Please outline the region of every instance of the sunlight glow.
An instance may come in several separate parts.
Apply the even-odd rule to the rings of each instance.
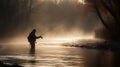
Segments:
[[[84,5],[85,3],[86,5],[85,0],[78,0],[78,3],[80,3]]]
[[[56,4],[58,4],[63,0],[56,0]]]
[[[65,1],[70,2],[76,2],[80,4],[84,4],[82,5],[86,4],[85,0],[39,0],[37,1],[44,2],[52,2],[58,5],[62,2],[67,2]]]
[[[42,40],[39,40],[38,43],[55,43],[59,44],[64,43],[71,43],[75,42],[79,40],[83,40],[92,39],[96,39],[92,36],[88,36],[86,37],[63,37],[51,38],[46,38]]]

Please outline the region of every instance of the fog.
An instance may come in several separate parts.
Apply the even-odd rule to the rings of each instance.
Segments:
[[[77,2],[77,0],[59,0],[62,2],[59,2],[55,0],[33,0],[33,3],[31,12],[29,21],[21,21],[19,24],[18,21],[12,22],[5,22],[7,23],[2,22],[2,25],[1,30],[3,31],[0,31],[1,35],[3,35],[0,39],[3,43],[4,40],[8,41],[12,39],[17,39],[19,40],[27,38],[28,34],[33,30],[31,29],[36,29],[37,31],[36,35],[44,34],[43,35],[43,37],[48,38],[67,37],[82,37],[86,36],[86,37],[90,36],[94,36],[94,32],[96,28],[98,25],[98,18],[97,16],[91,9],[88,5]]]

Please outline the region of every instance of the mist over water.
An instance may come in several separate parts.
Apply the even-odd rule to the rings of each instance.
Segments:
[[[96,14],[89,4],[84,0],[8,0],[1,0],[0,3],[0,55],[0,61],[10,64],[16,63],[25,67],[120,67],[120,61],[119,57],[120,57],[119,47],[115,47],[120,44],[116,42],[110,42],[104,41],[104,42],[94,37],[96,28],[98,29],[100,25],[98,18]],[[37,29],[36,36],[40,36],[40,35],[44,38],[42,39],[37,39],[35,44],[36,48],[34,49],[30,48],[30,45],[27,38],[30,33],[33,29]],[[30,7],[31,9],[27,8]],[[29,2],[32,1],[31,3]]]
[[[77,0],[60,0],[59,5],[56,1],[58,0],[45,0],[47,1],[39,0],[34,0],[32,6],[32,8],[29,21],[23,22],[21,21],[19,24],[17,21],[10,23],[12,22],[5,22],[7,23],[2,25],[2,30],[6,29],[5,31],[1,32],[3,36],[0,39],[3,40],[3,39],[7,41],[11,40],[12,39],[17,39],[17,38],[21,40],[26,38],[33,28],[37,29],[37,35],[44,34],[44,37],[49,38],[54,37],[52,38],[63,37],[77,37],[90,36],[94,36],[94,31],[98,25],[97,18],[96,14],[89,9],[89,6],[80,4]],[[8,27],[5,25],[9,25]],[[4,25],[6,28],[3,27]]]
[[[1,60],[5,62],[10,64],[15,63],[16,63],[25,67],[115,67],[115,66],[119,67],[119,63],[117,62],[119,62],[118,57],[119,59],[119,53],[110,51],[103,51],[91,49],[92,50],[88,49],[72,47],[68,47],[64,46],[61,44],[46,44],[42,43],[44,44],[36,44],[36,48],[35,50],[31,50],[29,47],[29,44],[0,44],[0,60]],[[87,43],[89,42],[84,42],[84,44]],[[70,44],[65,44],[68,45]],[[82,45],[81,43],[80,45]],[[13,48],[14,46],[14,50]]]

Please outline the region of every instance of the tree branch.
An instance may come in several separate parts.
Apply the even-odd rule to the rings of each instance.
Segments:
[[[108,25],[106,24],[101,15],[97,6],[96,2],[94,2],[94,7],[102,23],[107,29],[108,30],[110,31],[110,29]]]
[[[104,7],[105,9],[106,7],[107,11],[109,11],[111,15],[112,15],[115,20],[116,25],[120,25],[120,23],[118,22],[120,22],[117,17],[115,13],[117,12],[113,11],[113,9],[110,9],[108,5],[107,7],[107,4],[102,0],[100,0],[102,4]]]

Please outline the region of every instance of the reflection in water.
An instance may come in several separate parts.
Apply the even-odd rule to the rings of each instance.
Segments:
[[[11,48],[9,48],[9,45],[0,45],[1,49],[0,50],[0,60],[10,63],[17,63],[24,66],[25,67],[120,67],[120,58],[119,60],[120,55],[120,51],[115,51],[115,52],[108,50],[98,50],[92,49],[80,48],[70,47],[60,46],[56,47],[52,44],[53,45],[49,45],[49,47],[46,45],[40,46],[42,45],[35,45],[37,46],[36,49],[28,49],[28,47],[24,47],[20,45],[14,45],[14,50],[11,46]]]
[[[30,52],[30,56],[35,56],[35,48],[31,48],[29,54]]]
[[[35,48],[30,48],[29,55],[30,53],[30,57],[33,58],[29,61],[30,65],[34,65],[34,66],[29,66],[31,67],[35,67],[35,64],[36,63],[35,58],[36,58],[35,55]]]
[[[84,54],[86,62],[85,63],[85,67],[120,67],[120,61],[119,56],[120,58],[120,52],[116,52],[115,50],[115,52],[108,50],[98,50],[96,53],[96,49],[94,52],[94,50],[92,51],[90,50],[89,52],[87,48],[87,52],[88,53]],[[85,50],[85,52],[86,52],[86,51]]]
[[[116,52],[114,52],[114,58],[112,62],[113,62],[113,66],[116,67],[120,67],[120,51]]]

